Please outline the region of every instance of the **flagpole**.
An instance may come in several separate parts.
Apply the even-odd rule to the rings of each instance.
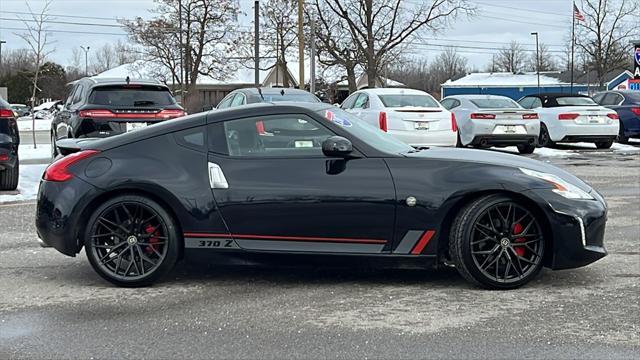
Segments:
[[[574,59],[575,37],[575,1],[571,4],[573,5],[572,10],[572,25],[571,46],[571,67],[570,72],[571,80],[570,91],[571,95],[573,93],[574,73]]]

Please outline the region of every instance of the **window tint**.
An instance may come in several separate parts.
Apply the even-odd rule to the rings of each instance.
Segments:
[[[232,101],[235,96],[235,94],[229,94],[218,104],[217,108],[220,109],[229,107]]]
[[[291,115],[282,115],[241,119],[224,122],[224,131],[228,148],[228,154],[232,156],[285,157],[295,157],[322,156],[321,143],[334,134],[329,130],[306,116],[289,114]]]
[[[67,107],[68,106],[71,105],[75,95],[79,87],[79,85],[74,85],[70,90],[65,103]]]
[[[516,102],[510,99],[506,98],[491,98],[487,99],[474,99],[469,101],[476,106],[481,109],[488,109],[493,108],[498,109],[511,108],[511,109],[520,107]]]
[[[205,151],[205,134],[204,127],[199,127],[188,129],[180,131],[174,133],[174,137],[179,145],[196,150],[201,151]]]
[[[438,102],[429,95],[413,94],[390,94],[388,95],[378,95],[384,106],[389,108],[404,107],[439,107]]]
[[[79,84],[75,92],[73,97],[72,104],[77,104],[81,102],[82,100],[82,95],[84,90],[84,86],[81,84]]]
[[[243,94],[239,93],[237,93],[233,99],[230,106],[233,107],[242,105],[244,102],[245,97]]]
[[[597,103],[601,105],[603,104],[602,101],[603,100],[606,93],[600,93],[594,96],[593,95],[593,100]]]
[[[175,100],[166,88],[157,86],[123,85],[115,86],[103,86],[94,88],[89,97],[89,104],[131,107],[146,106],[160,106],[175,105]]]
[[[346,109],[351,109],[353,106],[356,100],[359,96],[359,94],[353,94],[350,96],[342,103],[341,108]]]
[[[441,99],[441,104],[444,108],[448,110],[452,109],[454,104],[454,100],[452,99],[443,99],[442,101]]]
[[[354,109],[360,109],[369,108],[369,98],[367,94],[361,93],[356,100],[353,106]]]

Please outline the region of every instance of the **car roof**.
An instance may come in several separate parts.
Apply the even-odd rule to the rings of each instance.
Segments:
[[[464,94],[462,95],[451,95],[446,97],[446,98],[450,98],[471,99],[508,99],[512,99],[506,96],[496,95],[485,94],[487,95],[475,94]]]
[[[566,97],[588,97],[590,96],[580,94],[562,93],[541,93],[539,94],[532,94],[524,96],[526,97],[547,97],[551,98]]]
[[[279,94],[283,91],[286,93],[290,93],[297,94],[295,93],[304,94],[312,94],[309,92],[301,89],[291,88],[274,88],[270,87],[268,88],[261,88],[262,94]],[[237,89],[236,91],[258,95],[259,95],[258,88],[254,87],[249,87],[251,88],[247,88]]]
[[[406,88],[370,88],[366,89],[363,89],[359,91],[379,95],[383,95],[404,94],[417,94],[422,95],[429,94],[421,90]]]
[[[87,77],[77,81],[89,82],[93,86],[127,85],[127,78],[113,78],[91,77]],[[143,79],[129,78],[128,84],[136,85],[142,85],[161,86],[167,88],[169,87],[157,80],[149,79]]]

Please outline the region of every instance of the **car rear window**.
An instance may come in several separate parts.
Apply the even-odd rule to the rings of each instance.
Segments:
[[[297,93],[285,93],[283,94],[263,94],[264,100],[266,102],[320,102],[320,100],[315,96],[311,94]]]
[[[591,98],[587,97],[559,97],[555,99],[559,106],[596,106],[597,104]]]
[[[134,85],[126,86],[108,86],[98,87],[93,89],[88,102],[91,104],[124,107],[148,107],[173,105],[176,103],[170,92],[165,87],[145,86],[138,86]]]
[[[431,97],[427,95],[411,94],[391,94],[387,95],[377,95],[385,107],[389,108],[406,107],[440,107],[436,100]]]
[[[520,106],[514,101],[510,99],[493,98],[491,99],[476,99],[469,101],[479,108],[483,109],[488,108],[496,109],[509,108],[520,108]]]

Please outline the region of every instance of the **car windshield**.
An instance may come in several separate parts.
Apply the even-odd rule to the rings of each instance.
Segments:
[[[491,109],[514,108],[520,108],[520,106],[514,101],[510,99],[506,98],[491,98],[487,99],[478,99],[470,100],[475,106],[481,109],[487,109],[491,108]]]
[[[559,106],[597,106],[597,102],[596,104],[591,98],[587,97],[559,97],[555,99]]]
[[[285,102],[283,101],[290,102],[321,102],[318,98],[312,94],[308,93],[287,93],[286,91],[282,94],[279,93],[275,94],[264,94],[263,92],[263,97],[265,102]]]
[[[129,85],[131,86],[106,86],[94,88],[89,98],[89,104],[125,107],[164,106],[173,105],[176,103],[170,92],[165,87]]]
[[[359,118],[339,108],[325,108],[316,112],[340,126],[346,131],[365,142],[371,146],[383,152],[394,154],[406,153],[407,152],[416,151],[414,148],[373,126],[365,122]]]
[[[390,94],[386,95],[377,95],[385,107],[389,108],[408,107],[440,107],[436,100],[431,97],[427,95],[415,94]]]

